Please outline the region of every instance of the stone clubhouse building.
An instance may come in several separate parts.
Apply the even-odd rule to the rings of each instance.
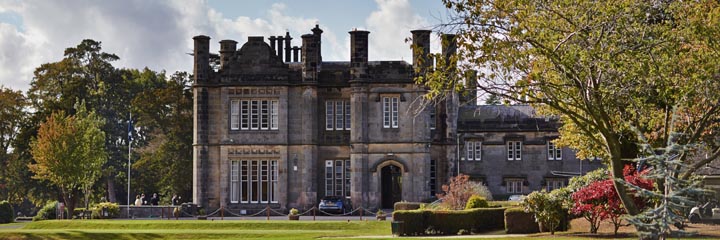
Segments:
[[[292,38],[287,32],[284,36],[250,37],[239,49],[236,40],[221,40],[219,54],[210,53],[210,36],[194,36],[194,86],[193,201],[203,207],[255,211],[269,206],[275,209],[310,209],[324,196],[345,196],[350,198],[354,207],[377,208],[392,208],[392,203],[400,201],[423,201],[441,191],[441,185],[459,173],[470,175],[473,181],[482,181],[490,189],[496,200],[541,189],[552,189],[564,186],[570,176],[581,174],[600,166],[599,161],[579,161],[570,149],[555,147],[551,141],[558,136],[556,119],[537,116],[530,106],[479,106],[462,102],[475,102],[473,93],[464,98],[456,94],[437,104],[419,104],[426,87],[414,83],[415,69],[431,67],[399,61],[368,61],[368,31],[354,30],[350,32],[350,61],[323,61],[321,50],[322,30],[316,25],[309,34],[301,35],[302,46],[292,46]],[[412,44],[425,51],[413,51],[413,63],[419,58],[427,59],[430,47],[431,31],[415,29],[412,33]],[[443,35],[443,54],[453,54],[455,47],[453,35]]]

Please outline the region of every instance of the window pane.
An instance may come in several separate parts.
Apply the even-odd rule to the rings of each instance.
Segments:
[[[383,127],[386,128],[390,128],[390,101],[388,97],[384,97],[383,100]]]
[[[259,128],[259,101],[255,100],[252,100],[251,103],[251,124],[250,129],[253,130],[258,130]]]
[[[522,142],[518,142],[520,141],[516,142],[515,143],[516,150],[515,153],[515,160],[521,160],[522,154]]]
[[[235,100],[234,99],[231,103],[230,109],[231,111],[231,121],[230,119],[231,126],[231,130],[238,130],[239,128],[239,101]]]
[[[260,120],[261,118],[261,124],[260,129],[267,130],[269,129],[269,105],[269,101],[265,100],[262,100],[261,103],[260,111],[261,113]]]
[[[397,97],[393,97],[392,100],[392,126],[393,128],[397,128],[398,126],[398,110],[399,112],[398,105],[398,99]]]
[[[237,161],[231,161],[231,175],[230,197],[231,202],[235,202],[234,203],[238,202],[239,196],[238,187],[239,189],[238,179],[239,181],[239,162]]]
[[[248,202],[249,200],[249,177],[250,173],[249,172],[250,170],[248,165],[248,161],[241,161],[241,185],[240,183],[241,191],[241,201],[244,202]]]
[[[249,113],[250,109],[249,105],[249,101],[245,100],[244,100],[242,101],[241,102],[241,129],[247,130],[248,128],[249,130],[249,121],[250,115]]]
[[[513,149],[514,149],[513,143],[512,141],[508,141],[507,144],[507,156],[508,160],[514,160],[514,153]]]
[[[475,152],[474,154],[475,160],[481,160],[482,158],[482,152],[481,154],[482,146],[482,142],[474,142]]]
[[[350,130],[351,128],[351,106],[349,101],[346,101],[344,102],[345,106],[345,130]]]
[[[261,197],[261,202],[267,202],[269,198],[268,199],[269,193],[269,165],[268,161],[261,161],[260,184],[259,194]]]
[[[344,128],[344,109],[343,102],[341,101],[336,101],[336,114],[335,119],[336,117],[336,122],[335,129],[338,130],[343,130]]]
[[[344,185],[345,191],[345,196],[350,196],[351,184],[351,167],[350,160],[345,160],[345,174],[344,172],[345,178],[345,187]]]
[[[326,130],[332,130],[334,121],[333,119],[334,115],[333,112],[334,108],[333,101],[326,101]]]
[[[431,130],[434,130],[436,127],[436,112],[435,105],[429,105],[431,106],[427,106],[430,108],[429,113],[430,117],[429,124]]]
[[[271,129],[273,130],[277,130],[278,128],[278,101],[271,101]]]
[[[256,203],[259,201],[259,197],[257,193],[258,192],[259,180],[259,165],[258,161],[251,161],[251,181],[250,188],[251,197],[250,201],[254,203]]]
[[[467,143],[466,141],[466,154],[467,160],[473,160],[474,156],[473,155],[473,142],[468,141]]]

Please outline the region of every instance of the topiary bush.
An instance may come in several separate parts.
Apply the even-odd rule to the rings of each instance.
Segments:
[[[35,217],[33,217],[33,221],[47,220],[50,219],[56,219],[56,210],[58,202],[57,201],[53,201],[48,203],[39,210]]]
[[[0,224],[9,223],[10,223],[14,221],[14,210],[10,203],[7,201],[0,201]]]
[[[533,213],[526,213],[523,208],[509,208],[504,212],[505,220],[505,225],[506,233],[511,234],[519,234],[536,233],[540,232],[540,230],[537,222],[535,221]]]
[[[421,205],[425,204],[424,203],[418,202],[396,202],[394,205],[394,210],[415,210],[420,209]]]
[[[488,208],[489,206],[487,200],[483,197],[476,195],[472,195],[468,200],[468,201],[466,204],[465,209],[484,208]]]
[[[120,209],[118,204],[110,202],[101,202],[103,203],[99,203],[92,208],[92,213],[91,215],[93,219],[105,219],[114,218],[118,216],[120,212]],[[102,212],[103,209],[107,209],[108,216],[103,216]]]

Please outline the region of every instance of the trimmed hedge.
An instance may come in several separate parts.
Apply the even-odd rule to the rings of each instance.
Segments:
[[[503,229],[504,225],[503,221],[505,208],[480,208],[467,210],[449,211],[415,210],[401,210],[393,212],[393,217],[394,221],[400,221],[404,222],[399,233],[401,235],[441,235],[456,234],[460,232],[470,232],[475,233],[493,230]]]
[[[505,225],[506,233],[511,234],[524,233],[536,233],[540,232],[539,226],[537,222],[535,222],[534,215],[533,213],[527,213],[521,208],[509,208],[504,212],[505,218]]]
[[[13,222],[14,218],[14,210],[10,203],[7,201],[0,201],[0,224],[9,223]]]
[[[120,212],[120,209],[118,204],[110,202],[101,202],[96,205],[92,208],[91,207],[92,212],[91,215],[92,219],[105,219],[114,218],[118,216]],[[108,215],[109,216],[103,216],[102,212],[102,208],[107,209]]]
[[[400,210],[415,210],[420,209],[420,206],[426,203],[416,202],[396,202],[394,205],[394,209],[395,211]]]

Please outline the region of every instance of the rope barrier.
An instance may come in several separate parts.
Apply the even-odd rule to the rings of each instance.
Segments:
[[[272,213],[276,214],[280,216],[282,216],[287,215],[281,212],[279,212],[271,208],[268,208],[271,212]]]
[[[323,211],[318,209],[318,211],[329,216],[350,216],[352,215],[360,209],[361,208],[357,208],[352,211],[341,214],[334,214]]]

